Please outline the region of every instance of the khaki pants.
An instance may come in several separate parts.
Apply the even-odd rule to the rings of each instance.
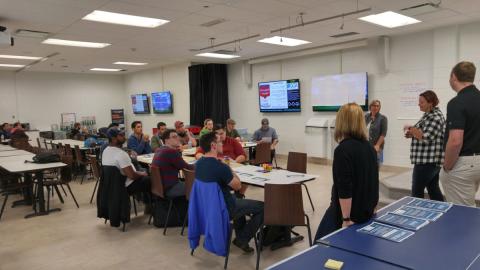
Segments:
[[[442,169],[440,174],[440,178],[446,199],[446,200],[455,204],[476,207],[475,198],[475,194],[477,193],[480,183],[480,156],[476,155],[477,156],[461,156],[459,158],[451,171],[446,172]]]

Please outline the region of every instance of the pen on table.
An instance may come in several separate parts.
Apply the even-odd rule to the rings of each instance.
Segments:
[[[303,177],[306,175],[301,174],[303,175],[288,175],[285,177]]]

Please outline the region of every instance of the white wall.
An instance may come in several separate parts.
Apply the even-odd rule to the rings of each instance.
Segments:
[[[152,128],[156,127],[156,124],[161,121],[166,123],[168,127],[173,127],[175,120],[180,120],[188,124],[190,119],[189,96],[189,86],[188,67],[191,63],[181,63],[160,68],[148,70],[126,75],[124,81],[125,94],[123,98],[126,108],[127,128],[130,129],[130,124],[136,120],[142,121],[144,133],[152,135]],[[152,92],[164,91],[162,90],[168,90],[172,92],[173,96],[173,114],[133,114],[130,98],[132,94],[148,93],[150,97]]]
[[[31,128],[42,130],[50,130],[50,124],[61,124],[61,113],[67,112],[76,113],[77,121],[83,116],[96,116],[97,128],[108,125],[111,121],[110,109],[124,108],[124,89],[122,77],[113,75],[95,75],[63,73],[21,72],[16,74],[12,72],[0,72],[0,122],[14,122],[18,120],[31,123]]]
[[[399,100],[402,94],[401,84],[420,82],[433,89],[440,97],[440,107],[444,113],[448,100],[454,96],[454,92],[450,89],[448,82],[450,70],[457,61],[462,60],[474,61],[479,68],[480,54],[477,47],[480,42],[480,22],[467,25],[448,27],[417,33],[391,37],[390,72],[382,72],[378,63],[377,43],[371,40],[367,47],[286,60],[252,65],[252,88],[248,88],[242,79],[242,63],[230,65],[228,70],[229,84],[230,114],[237,122],[237,127],[247,127],[251,133],[260,126],[260,119],[266,117],[270,119],[270,125],[278,130],[280,140],[278,153],[287,154],[289,150],[307,152],[310,156],[331,158],[331,154],[327,145],[326,129],[305,128],[305,124],[310,117],[334,117],[334,113],[312,112],[310,94],[311,77],[321,75],[366,71],[369,75],[369,99],[379,99],[383,102],[381,112],[389,117],[389,129],[386,141],[384,160],[385,165],[409,166],[409,147],[410,141],[403,138],[402,128],[404,124],[416,121],[397,119],[403,115]],[[257,82],[292,78],[299,78],[301,85],[302,113],[259,113]],[[419,111],[416,118],[422,115]]]

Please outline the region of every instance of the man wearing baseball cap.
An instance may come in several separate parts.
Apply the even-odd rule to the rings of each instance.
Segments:
[[[269,126],[269,119],[265,118],[261,120],[261,128],[255,131],[255,132],[252,139],[254,141],[258,144],[265,143],[271,143],[271,158],[272,160],[275,154],[275,148],[279,141],[278,136],[275,129]]]
[[[182,121],[176,121],[174,124],[176,132],[180,138],[181,144],[182,142],[182,147],[183,149],[191,147],[195,147],[197,146],[197,142],[193,135],[189,130],[185,129],[184,124]]]
[[[145,192],[143,191],[149,190],[149,186],[150,180],[146,172],[140,172],[136,170],[132,163],[130,156],[122,149],[122,145],[124,144],[126,140],[124,131],[113,128],[107,130],[107,135],[109,140],[109,144],[103,152],[102,157],[102,166],[115,166],[120,170],[121,174],[127,177],[125,185],[129,194],[140,192]]]

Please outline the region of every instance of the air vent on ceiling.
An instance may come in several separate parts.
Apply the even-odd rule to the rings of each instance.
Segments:
[[[231,55],[236,53],[236,51],[228,50],[216,50],[218,51],[214,51],[213,53],[224,54]]]
[[[438,11],[440,8],[439,4],[429,3],[423,3],[425,4],[421,4],[401,9],[400,11],[403,15],[412,16],[413,16],[430,13]]]
[[[211,27],[215,25],[217,25],[226,21],[226,19],[220,18],[218,19],[217,19],[210,21],[200,24],[200,26],[207,27]]]
[[[338,34],[329,36],[333,38],[338,38],[343,37],[355,35],[360,34],[357,32],[347,32],[345,33]]]
[[[32,30],[23,29],[19,29],[15,31],[14,35],[17,37],[23,37],[34,38],[43,39],[47,38],[50,34],[49,32],[38,31]]]

